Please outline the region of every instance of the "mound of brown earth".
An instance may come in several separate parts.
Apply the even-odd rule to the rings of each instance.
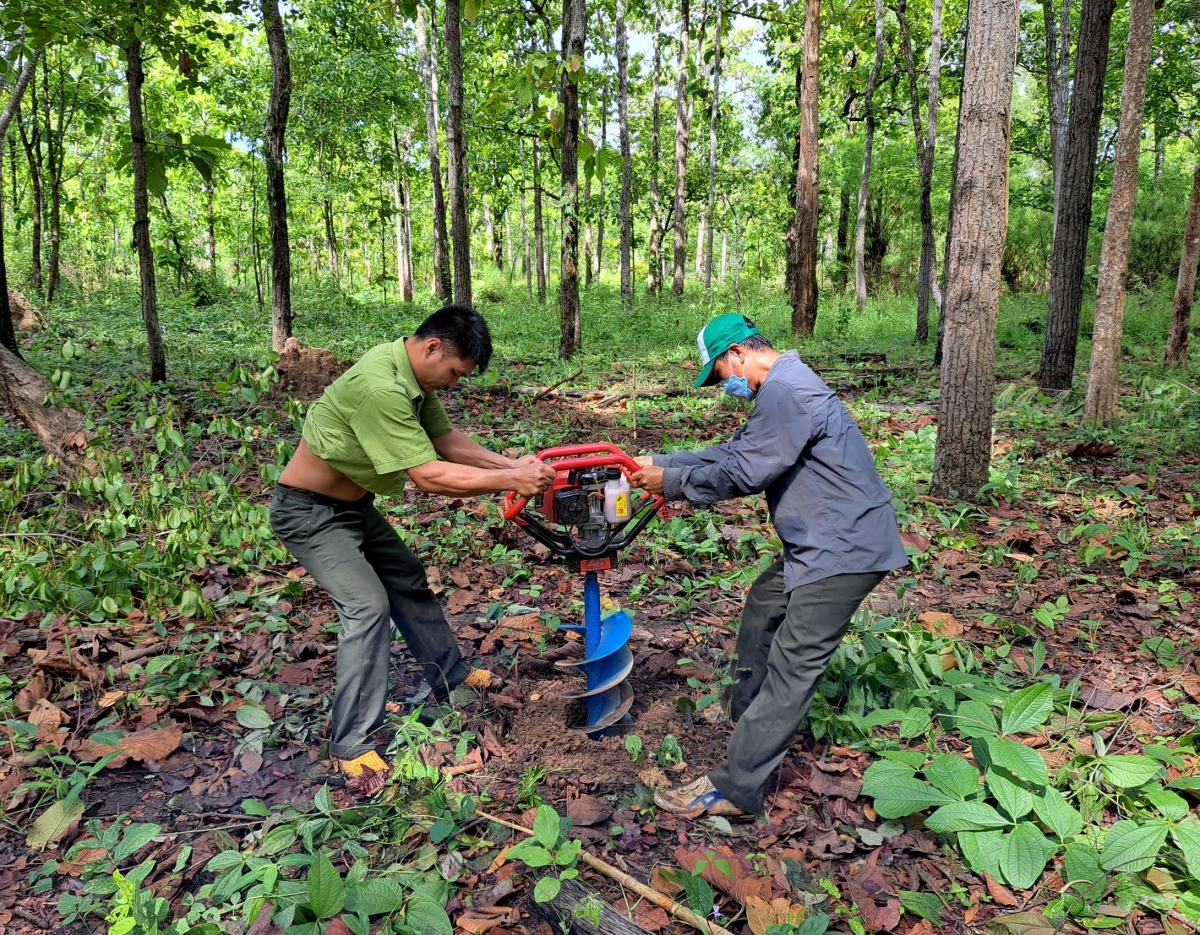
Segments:
[[[41,324],[31,303],[21,294],[10,287],[7,291],[14,328],[30,332],[40,330]]]
[[[279,388],[296,398],[308,401],[316,400],[326,387],[336,380],[351,364],[340,361],[328,349],[303,347],[295,337],[287,339],[280,358],[273,366],[280,376]]]

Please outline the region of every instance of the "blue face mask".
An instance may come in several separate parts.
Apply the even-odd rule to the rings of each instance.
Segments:
[[[750,388],[744,374],[744,364],[743,366],[743,376],[738,376],[731,374],[725,381],[723,385],[723,392],[735,398],[750,400],[755,398],[756,392]]]

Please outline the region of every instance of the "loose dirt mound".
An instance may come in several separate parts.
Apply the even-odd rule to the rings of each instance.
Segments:
[[[316,400],[327,387],[349,368],[349,363],[340,361],[327,349],[303,347],[295,337],[287,339],[281,357],[273,366],[280,375],[279,388],[296,398],[308,401]]]
[[[41,324],[31,303],[21,294],[10,287],[8,291],[8,296],[12,318],[14,328],[29,332],[40,331]]]

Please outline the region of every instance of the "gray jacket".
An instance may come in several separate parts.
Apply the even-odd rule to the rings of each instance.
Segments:
[[[667,499],[684,499],[698,506],[765,491],[770,515],[784,546],[784,591],[837,574],[887,571],[907,566],[908,560],[901,541],[889,490],[881,480],[860,429],[832,390],[791,350],[774,362],[757,394],[753,413],[728,441],[703,450],[655,456],[653,464],[664,468],[663,487]]]

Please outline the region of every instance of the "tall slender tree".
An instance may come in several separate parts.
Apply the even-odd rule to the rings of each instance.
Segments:
[[[1102,423],[1116,418],[1119,390],[1119,372],[1130,246],[1139,178],[1139,162],[1146,84],[1151,52],[1155,0],[1131,0],[1116,159],[1098,273],[1091,360],[1085,401],[1084,418],[1091,422]]]
[[[723,5],[718,2],[715,32],[715,42],[712,79],[712,98],[710,114],[709,190],[706,216],[707,221],[704,268],[705,272],[705,288],[710,290],[712,282],[715,217],[717,165],[718,161],[718,133],[722,55]]]
[[[947,282],[943,310],[946,323],[938,413],[939,429],[931,491],[935,496],[974,499],[988,481],[992,444],[995,331],[999,305],[1001,263],[1007,228],[1011,100],[1019,29],[1020,0],[969,0],[958,133],[959,153],[952,184],[954,209],[946,259]]]
[[[271,249],[272,290],[272,345],[275,351],[281,352],[287,339],[292,336],[291,271],[287,200],[285,180],[285,138],[291,99],[291,70],[285,31],[277,0],[262,0],[261,8],[272,66],[272,81],[264,131],[265,143],[264,155]]]
[[[426,27],[424,7],[418,3],[416,14],[415,27],[419,66],[425,93],[426,144],[428,153],[431,190],[431,206],[433,217],[433,291],[439,298],[448,301],[453,294],[448,246],[445,197],[442,184],[441,158],[438,137],[439,120],[438,103],[438,83],[435,35],[431,29],[436,23],[435,6],[436,0],[429,0],[429,31]]]
[[[883,0],[875,0],[875,56],[868,77],[864,95],[865,131],[862,167],[858,196],[854,245],[855,289],[856,303],[859,310],[864,309],[867,301],[866,262],[866,229],[876,121],[874,98],[876,87],[883,64],[885,49],[884,24],[885,14]]]
[[[472,288],[470,250],[470,226],[467,172],[467,145],[464,122],[464,82],[460,0],[446,0],[445,26],[444,33],[448,64],[448,85],[449,107],[447,129],[448,178],[450,190],[451,236],[453,256],[453,296],[456,303],[467,305],[472,304]]]
[[[651,203],[648,229],[647,264],[648,268],[647,289],[650,294],[660,294],[663,284],[662,265],[662,245],[664,230],[661,214],[661,202],[659,186],[659,166],[661,158],[661,74],[663,30],[662,25],[662,0],[656,0],[653,46],[651,122],[652,129],[649,190]]]
[[[42,53],[42,49],[33,49],[27,55],[10,90],[9,101],[0,116],[0,180],[3,180],[3,151],[9,126],[18,113],[23,95],[34,75]],[[0,344],[18,358],[22,358],[16,338],[9,299],[6,261],[4,252],[3,208],[0,202]]]
[[[1198,263],[1200,263],[1200,155],[1198,155],[1193,177],[1192,187],[1183,240],[1181,257],[1173,303],[1172,319],[1166,348],[1165,361],[1168,365],[1183,366],[1187,361],[1188,334],[1190,329],[1191,315],[1195,295]]]
[[[793,274],[791,285],[792,331],[798,335],[811,336],[814,330],[818,311],[818,294],[816,270],[819,199],[818,143],[819,139],[819,70],[820,0],[806,0],[802,57],[797,73],[797,91],[800,119],[797,135],[798,152],[795,191],[795,210],[785,240],[791,259]]]
[[[689,139],[689,106],[687,93],[690,27],[690,0],[680,0],[679,52],[676,99],[675,181],[674,214],[673,222],[674,230],[673,273],[672,293],[677,296],[683,294],[687,251],[686,198],[686,173]]]
[[[1086,260],[1091,224],[1095,164],[1109,45],[1109,36],[1115,0],[1083,0],[1081,12],[1075,71],[1052,250],[1052,261],[1047,314],[1039,372],[1039,385],[1046,391],[1070,391],[1073,379]]]
[[[1045,37],[1046,61],[1046,84],[1048,104],[1048,118],[1054,191],[1053,209],[1056,228],[1065,153],[1070,100],[1071,0],[1061,0],[1061,11],[1059,23],[1055,20],[1054,0],[1042,0]]]
[[[545,306],[547,299],[547,262],[545,246],[545,236],[540,146],[539,140],[535,136],[532,147],[533,185],[534,190],[533,205],[533,215],[538,303]]]
[[[615,0],[616,34],[616,54],[618,74],[618,106],[619,144],[622,161],[620,199],[620,288],[622,301],[626,307],[631,307],[633,301],[632,256],[633,227],[632,214],[632,165],[629,123],[627,40],[625,13],[625,0]]]
[[[580,127],[579,100],[579,85],[584,73],[584,56],[586,25],[585,0],[563,0],[562,47],[562,71],[560,81],[560,103],[562,110],[561,173],[561,238],[559,300],[560,310],[560,335],[559,354],[562,359],[570,359],[581,346],[581,332],[579,282],[579,237],[580,233],[578,167],[578,139]]]

